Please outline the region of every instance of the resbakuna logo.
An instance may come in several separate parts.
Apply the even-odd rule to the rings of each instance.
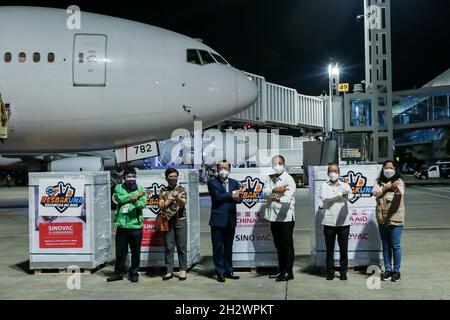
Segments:
[[[159,205],[159,195],[161,191],[165,186],[161,184],[155,183],[154,183],[149,187],[147,189],[148,193],[147,202],[147,208],[151,210],[153,213],[157,214],[160,212]]]
[[[61,213],[65,211],[69,208],[78,208],[83,204],[84,198],[76,196],[76,189],[69,183],[65,184],[64,182],[60,181],[54,186],[48,186],[46,189],[46,196],[42,196],[40,203],[43,207],[53,207]]]
[[[258,178],[254,178],[248,175],[245,179],[240,181],[242,185],[243,197],[243,203],[247,208],[251,208],[263,200],[263,192],[264,183]]]
[[[342,180],[346,183],[350,185],[352,192],[354,196],[353,198],[349,200],[352,204],[359,200],[361,198],[371,197],[373,195],[373,191],[374,187],[367,185],[367,178],[359,172],[357,173],[350,171],[346,175],[342,176]]]

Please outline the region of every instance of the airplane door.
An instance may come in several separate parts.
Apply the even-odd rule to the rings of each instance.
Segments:
[[[107,36],[100,34],[76,34],[74,39],[73,62],[73,86],[106,86],[106,74],[107,42]]]

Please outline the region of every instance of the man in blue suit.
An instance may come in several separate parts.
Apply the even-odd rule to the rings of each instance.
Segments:
[[[232,247],[235,233],[236,221],[236,204],[242,202],[242,197],[241,186],[239,182],[228,177],[230,171],[231,165],[224,160],[217,164],[218,177],[211,179],[208,183],[208,190],[210,194],[212,202],[210,222],[213,252],[213,259],[217,276],[217,281],[221,282],[225,282],[225,278],[234,279],[239,279],[239,277],[233,273],[232,258]]]

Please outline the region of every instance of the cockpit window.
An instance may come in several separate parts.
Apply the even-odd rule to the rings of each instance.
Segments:
[[[217,54],[213,53],[211,53],[205,50],[193,49],[187,49],[187,62],[200,65],[204,65],[212,63],[218,63],[222,64],[229,65],[229,64],[224,58]]]
[[[224,58],[217,54],[213,53],[211,53],[212,55],[218,63],[222,64],[229,65],[229,64]]]
[[[202,59],[203,64],[216,63],[216,62],[209,52],[203,50],[199,50],[200,55]]]
[[[187,62],[200,65],[202,64],[197,50],[195,49],[188,49],[187,52]]]

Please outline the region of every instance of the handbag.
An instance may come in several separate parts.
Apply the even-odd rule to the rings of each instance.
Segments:
[[[169,231],[169,222],[166,214],[165,213],[162,213],[158,214],[155,221],[155,225],[154,227],[155,231],[160,232],[165,232]]]

